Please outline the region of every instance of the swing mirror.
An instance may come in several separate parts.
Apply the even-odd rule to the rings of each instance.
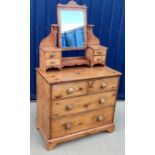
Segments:
[[[86,46],[86,40],[87,36],[86,32],[87,32],[86,28],[87,24],[86,19],[86,6],[84,5],[82,6],[75,3],[77,2],[73,1],[71,1],[66,5],[58,4],[58,16],[59,34],[59,47],[65,49],[69,50],[78,49],[84,49]]]

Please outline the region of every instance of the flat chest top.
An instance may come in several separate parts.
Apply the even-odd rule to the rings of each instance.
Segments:
[[[45,72],[44,72],[39,69],[37,69],[37,72],[44,77],[44,78],[47,82],[52,84],[57,83],[73,81],[83,80],[99,78],[103,78],[116,76],[120,76],[121,74],[121,73],[115,70],[108,67],[96,67],[92,68],[86,67],[72,67],[70,68],[64,68],[62,71],[56,70]]]

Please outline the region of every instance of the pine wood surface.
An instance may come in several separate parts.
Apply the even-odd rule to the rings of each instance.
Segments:
[[[88,129],[98,127],[96,126],[101,126],[112,123],[113,118],[114,114],[114,108],[112,107],[107,107],[109,108],[105,108],[90,112],[84,113],[80,115],[73,116],[71,115],[64,117],[66,118],[55,119],[57,120],[52,120],[52,125],[51,132],[52,138],[60,137],[66,135],[77,132]],[[67,123],[71,124],[70,125],[70,127],[66,128]],[[99,116],[104,117],[100,120],[97,120],[100,118],[98,118]]]
[[[102,78],[113,77],[120,76],[121,74],[121,73],[117,71],[106,66],[107,67],[97,67],[93,68],[85,67],[74,67],[64,68],[61,72],[57,70],[52,70],[52,72],[43,72],[41,69],[37,68],[38,73],[42,75],[47,82],[51,84],[57,83],[61,83],[69,81],[71,82],[72,81],[85,80],[89,79]]]
[[[115,105],[115,101],[117,92],[115,91],[109,91],[111,92],[106,92],[97,94],[93,94],[84,96],[82,96],[71,98],[66,99],[62,100],[54,101],[52,102],[51,113],[53,119],[60,117],[63,117],[67,115],[71,115],[79,113],[88,111],[102,108],[107,106],[111,106]]]
[[[58,144],[70,140],[82,137],[99,132],[104,131],[112,132],[114,129],[113,118],[114,120],[115,105],[118,87],[120,72],[114,70],[108,67],[97,67],[93,68],[85,67],[72,67],[70,68],[66,68],[61,71],[56,71],[44,72],[40,69],[37,69],[37,112],[36,125],[39,129],[45,139],[46,145],[48,149],[53,149]]]
[[[106,66],[107,47],[100,45],[100,41],[93,33],[93,25],[87,25],[86,20],[87,22],[86,11],[87,7],[79,5],[74,1],[72,0],[67,4],[58,4],[57,8],[58,14],[58,25],[54,24],[51,27],[51,31],[49,35],[40,42],[40,68],[36,68],[37,78],[37,103],[36,126],[40,131],[46,143],[47,149],[53,149],[57,144],[103,131],[113,132],[114,128],[114,123],[115,105],[118,91],[119,79],[121,73]],[[79,10],[83,10],[85,16],[84,20],[85,22],[84,30],[85,28],[85,57],[73,57],[63,58],[62,53],[65,49],[61,48],[61,28],[60,13],[61,9]],[[78,48],[69,48],[72,50],[78,50]],[[57,39],[59,42],[59,47],[57,47]],[[67,67],[69,66],[78,66],[80,67]],[[60,70],[55,70],[52,68],[57,68]],[[101,66],[93,66],[98,64]],[[80,65],[87,65],[85,66],[79,66]]]

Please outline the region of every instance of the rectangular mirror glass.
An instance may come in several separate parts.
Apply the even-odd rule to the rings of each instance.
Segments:
[[[80,48],[85,47],[85,29],[86,25],[85,16],[84,12],[80,10],[61,10],[60,13],[60,38],[59,42],[62,48]]]

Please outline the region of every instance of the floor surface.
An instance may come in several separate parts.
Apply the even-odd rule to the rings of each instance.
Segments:
[[[125,155],[125,109],[125,105],[123,101],[118,101],[117,103],[115,117],[115,131],[112,133],[104,133],[104,132],[87,137],[86,137],[68,142],[59,145],[53,150],[48,151],[45,147],[45,144],[41,135],[35,126],[35,120],[36,104],[35,102],[31,102],[30,111],[30,115],[31,115],[30,119],[30,123],[31,127],[30,130],[31,134],[30,139],[31,137],[31,142],[30,151],[31,155]]]

